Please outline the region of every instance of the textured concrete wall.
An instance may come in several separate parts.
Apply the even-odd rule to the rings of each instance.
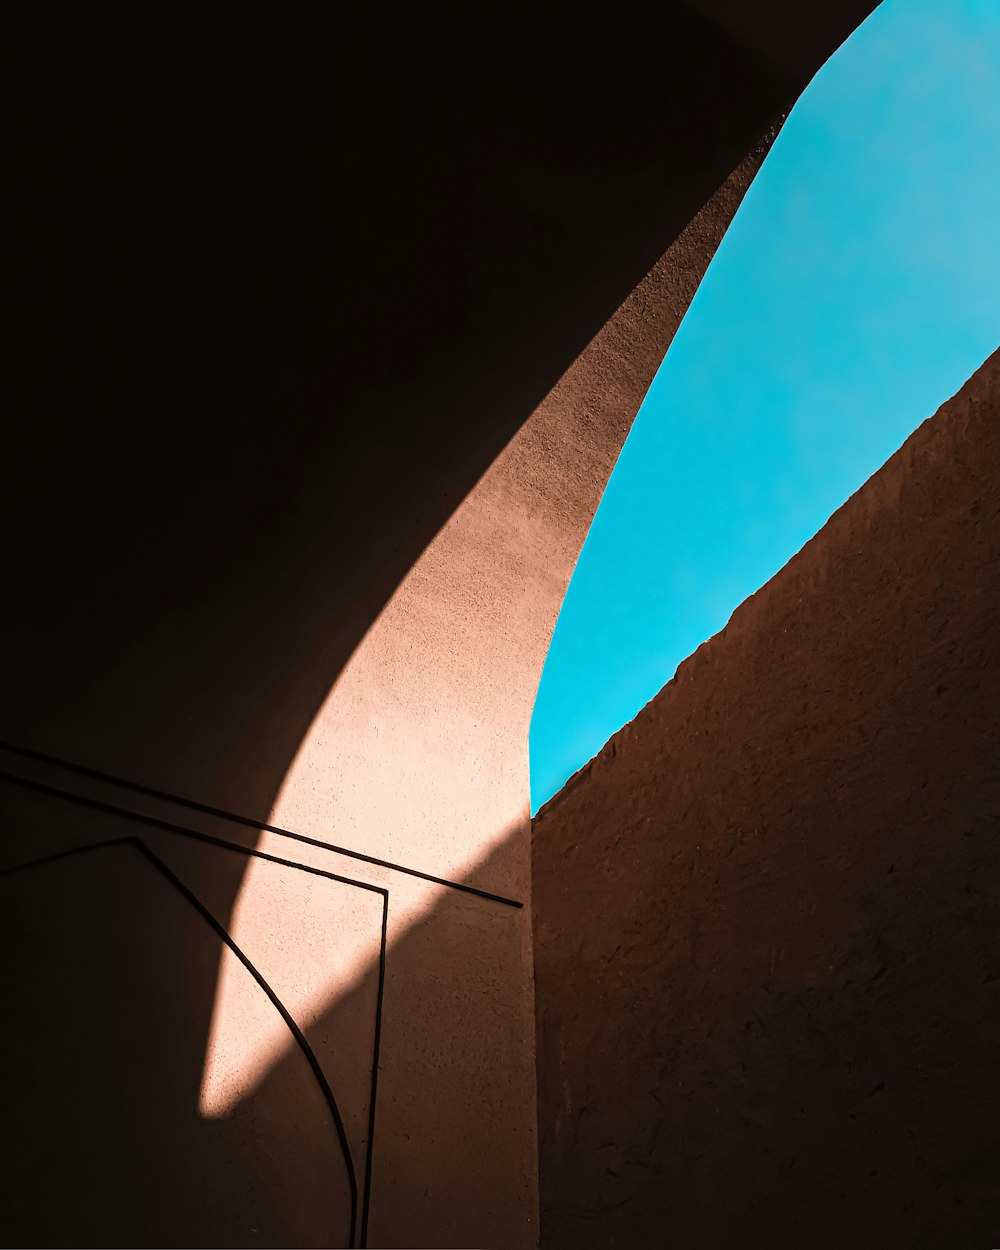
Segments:
[[[736,611],[725,629],[698,649],[650,704],[536,816],[533,847],[543,1246],[708,1245],[920,1247],[993,1245],[1000,1234],[997,1050],[1000,1039],[1000,666],[996,653],[1000,605],[1000,360],[998,353],[859,491],[775,578]]]

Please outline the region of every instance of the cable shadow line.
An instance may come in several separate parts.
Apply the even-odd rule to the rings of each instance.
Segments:
[[[358,1186],[347,1134],[334,1094],[304,1034],[272,988],[224,927],[204,904],[140,838],[134,835],[125,836],[63,851],[0,871],[0,879],[8,878],[18,873],[45,866],[71,857],[117,846],[131,846],[140,852],[182,896],[194,907],[246,969],[280,1016],[306,1059],[331,1114],[347,1171],[351,1198],[350,1245],[355,1246],[358,1211]],[[385,900],[383,910],[383,941],[385,933]]]
[[[258,831],[265,831],[332,852],[508,906],[521,909],[522,902],[460,882],[444,878],[292,831],[267,823],[255,821],[246,816],[136,782],[39,751],[0,740],[0,750],[48,764],[137,793],[162,800]],[[5,778],[9,774],[0,773]]]
[[[371,1086],[364,1198],[362,1213],[362,1250],[366,1242],[369,1207],[376,1107],[377,1080],[387,948],[387,931],[389,892],[386,888],[359,881],[227,841],[192,829],[67,791],[0,770],[0,779],[16,786],[68,802],[75,803],[118,818],[148,824],[152,827],[252,858],[259,859],[374,893],[382,897],[382,926],[380,947],[378,989],[376,1003],[374,1051]],[[73,848],[32,863],[44,863],[100,846],[118,845],[133,834],[123,838],[113,839],[84,848]],[[0,878],[19,870],[20,865],[0,872]]]
[[[388,912],[388,893],[383,902],[383,909],[376,1007],[374,1045],[370,1100],[369,1129],[366,1153],[366,1162],[360,1245],[363,1248],[367,1246],[368,1224],[370,1205],[374,1144],[378,1070],[379,1062],[384,989],[386,966]]]
[[[0,770],[0,781],[91,809],[117,818],[140,823],[249,857],[260,859],[375,893],[387,898],[389,893],[386,888],[273,855],[269,853],[240,845],[173,822],[68,791],[54,786]]]

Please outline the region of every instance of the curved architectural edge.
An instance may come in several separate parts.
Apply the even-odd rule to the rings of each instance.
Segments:
[[[528,741],[533,705],[549,642],[576,560],[603,491],[637,411],[726,229],[780,127],[779,121],[727,178],[556,384],[421,556],[348,662],[302,743],[269,816],[269,824],[317,838],[334,828],[342,845],[362,846],[376,858],[472,885],[479,892],[527,902],[530,896],[530,791]],[[533,1244],[535,1222],[516,1213],[535,1209],[537,1184],[531,923],[527,904],[509,935],[493,934],[486,943],[514,943],[510,951],[482,956],[481,987],[499,960],[514,959],[509,982],[490,991],[526,1039],[523,1049],[510,1054],[507,1024],[469,1046],[453,1047],[447,1078],[411,1047],[411,1036],[384,1035],[383,1111],[398,1138],[413,1137],[442,1104],[444,1078],[522,1128],[498,1130],[493,1171],[479,1180],[479,1194],[445,1189],[426,1211],[408,1210],[406,1228],[379,1219],[372,1236],[387,1244],[426,1237],[447,1238],[440,1211],[455,1212],[455,1236],[471,1240],[503,1235],[513,1244]],[[418,1187],[413,1179],[425,1165],[411,1156],[381,1166],[379,1187],[432,1194],[447,1163]],[[433,922],[431,895],[400,894],[389,942]],[[236,937],[269,928],[265,907],[256,912],[253,873],[244,882]],[[503,1083],[482,1087],[480,1052],[503,1054]],[[393,1002],[411,1019],[410,988],[392,979]],[[417,1029],[433,1039],[441,1024],[429,1016]],[[505,1207],[507,1223],[499,1230],[488,1212]],[[278,835],[264,832],[261,847],[274,848]],[[470,916],[468,938],[485,941]],[[414,1088],[427,1107],[413,1107]]]

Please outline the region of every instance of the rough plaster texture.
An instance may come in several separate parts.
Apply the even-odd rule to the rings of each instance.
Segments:
[[[334,6],[311,18],[144,10],[25,14],[24,97],[14,149],[11,299],[16,307],[0,527],[5,539],[1,738],[249,816],[249,828],[55,767],[43,781],[134,809],[389,889],[388,951],[369,1243],[530,1245],[535,1237],[529,916],[256,829],[272,814],[323,840],[528,897],[526,731],[531,699],[558,599],[620,440],[732,207],[736,180],[631,313],[609,330],[495,472],[482,478],[569,366],[807,78],[679,3],[618,7],[613,24],[572,4],[414,7]],[[150,953],[171,996],[146,1003],[176,1068],[144,1107],[137,1065],[124,1109],[99,1063],[93,1081],[7,1083],[7,1151],[37,1125],[60,1122],[59,1149],[44,1137],[17,1175],[15,1242],[333,1244],[343,1194],[329,1116],[282,1029],[214,935],[126,856],[68,862],[89,882],[100,864],[128,902],[88,937],[86,914],[65,905],[108,973],[97,998],[65,981],[44,1005],[48,964],[26,953],[21,1020],[39,1013],[31,1063],[79,1033],[85,1069],[133,1005],[134,978],[116,979],[110,929]],[[193,852],[140,820],[141,834],[266,971],[336,1083],[355,1155],[363,1154],[371,1008],[377,977],[370,918],[354,896],[295,887],[289,870],[201,842]],[[65,802],[36,793],[32,814],[4,788],[8,852],[24,836],[16,863],[72,845]],[[171,1169],[188,1131],[205,1175],[220,1167],[228,1224],[214,1225]],[[48,1200],[73,1158],[95,1159],[86,1224]],[[37,868],[3,882],[13,931],[42,907]],[[301,1120],[317,1148],[289,1181],[285,1143]],[[818,5],[817,26],[846,35],[849,7]],[[122,828],[121,818],[89,814],[88,845]],[[118,1192],[97,1181],[118,1167],[129,1182]],[[70,878],[52,876],[56,918]],[[287,1186],[321,1167],[330,1183]],[[24,772],[25,758],[4,754],[5,771]]]
[[[21,661],[6,674],[0,735],[265,819],[306,734],[348,660],[427,546],[577,356],[803,84],[680,3],[620,8],[614,26],[561,0],[542,11],[534,4],[465,5],[328,8],[293,22],[244,12],[237,27],[220,13],[153,18],[138,7],[91,22],[78,12],[38,21],[23,59],[29,89],[18,139],[11,299],[17,308],[6,455],[15,469],[0,502],[7,585],[2,646]],[[821,18],[836,29],[840,4],[830,1]]]
[[[566,372],[421,556],[350,659],[305,737],[269,815],[271,823],[440,876],[463,880],[526,903],[520,912],[302,844],[292,845],[295,860],[390,890],[375,1153],[368,1234],[370,1245],[533,1245],[537,1239],[537,1180],[527,744],[532,705],[549,639],[579,548],[631,421],[716,248],[773,137],[773,130],[729,177]],[[231,906],[235,869],[226,853],[188,844],[136,825],[131,832],[143,837],[218,917],[308,1037],[341,1105],[359,1186],[364,1187],[380,921],[375,897],[257,859],[247,864]],[[203,1122],[227,1131],[228,1158],[267,1182],[231,1229],[205,1225],[207,1239],[323,1245],[346,1240],[345,1179],[328,1117],[287,1026],[232,951],[223,949],[195,1101]],[[291,1200],[275,1162],[282,1135],[242,1142],[238,1127],[266,1113],[291,1078],[298,1080],[287,1115],[319,1125],[309,1166],[330,1173],[317,1204],[305,1192],[294,1199],[301,1227],[281,1226],[281,1203]],[[132,1185],[143,1200],[124,1204],[103,1230],[108,1242],[142,1242],[172,1226],[141,1184]],[[115,923],[135,941],[147,924],[146,891],[118,867],[106,875],[130,901]],[[90,1194],[78,1224],[64,1207],[58,1233],[100,1228],[108,1193],[87,1171],[78,1177],[80,1192]],[[5,881],[8,893],[34,912],[43,871],[36,869]],[[79,831],[47,836],[35,798],[33,842],[51,851],[81,844]],[[202,960],[213,966],[214,937],[176,900]],[[35,1123],[44,1100],[35,1080],[27,1103],[15,1100],[8,1126]],[[7,1179],[23,1195],[37,1156],[28,1153]],[[288,839],[264,833],[256,848],[283,858],[290,853]],[[32,1239],[31,1205],[10,1215],[19,1238]],[[129,981],[130,1011],[146,1019],[163,1005],[141,1003]],[[18,1011],[48,1020],[21,986]],[[105,860],[64,861],[66,881],[80,862],[93,873]],[[119,1124],[119,1143],[137,1140],[137,1125]],[[155,896],[166,889],[147,866],[140,864]],[[24,816],[7,813],[24,838]],[[100,841],[104,826],[97,821],[89,841]],[[160,1020],[165,1045],[173,1025]],[[215,1166],[201,1160],[202,1181]]]
[[[552,629],[586,530],[635,413],[722,235],[767,149],[770,136],[732,174],[574,363],[428,547],[349,660],[299,750],[272,811],[271,822],[317,837],[335,829],[339,840],[378,856],[530,903],[528,736],[533,702]],[[449,1238],[509,1246],[534,1243],[537,1173],[530,908],[500,917],[489,904],[472,903],[459,910],[437,890],[409,884],[390,906],[390,957],[379,1117],[386,1138],[413,1142],[413,1150],[380,1151],[373,1236],[378,1244]],[[439,1118],[449,1101],[460,1102],[492,1167],[469,1174],[469,1148],[440,1146],[435,1155],[421,1126]],[[449,967],[448,980],[463,991],[448,1011],[413,968],[404,973],[395,949],[402,935],[418,929],[430,965]],[[233,936],[273,932],[274,914],[256,884],[273,870],[254,863],[244,880],[234,918]],[[311,979],[292,999],[313,1014],[339,998],[336,962],[327,967],[318,951],[310,964]],[[228,1013],[227,965],[223,966],[214,1035],[232,1034],[229,1054],[238,1046],[242,1024]],[[415,1036],[431,1037],[443,1013],[450,1020],[449,1063],[414,1044]],[[437,1177],[401,1206],[377,1198],[412,1188],[418,1151]],[[303,948],[286,943],[280,955],[292,980]],[[274,852],[280,840],[266,834],[260,847]],[[249,1043],[254,1063],[270,1049]]]
[[[1000,1233],[997,1160],[1000,933],[1000,680],[996,625],[1000,610],[1000,358],[998,353],[713,637],[680,667],[675,678],[535,817],[533,847],[543,1246],[716,1245],[922,1247],[993,1245]]]
[[[627,432],[715,250],[776,132],[774,128],[719,188],[564,374],[423,552],[349,660],[299,747],[271,813],[275,822],[313,835],[336,828],[340,841],[445,877],[460,875],[489,890],[525,898],[529,889],[528,734],[535,694],[554,624],[585,535]],[[495,851],[492,874],[486,877],[477,863],[488,850]]]

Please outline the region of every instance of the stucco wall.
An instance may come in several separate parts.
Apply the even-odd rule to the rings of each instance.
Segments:
[[[829,39],[851,29],[851,6],[820,5],[811,62],[791,69],[681,3],[625,5],[608,16],[572,5],[331,6],[308,15],[101,9],[24,13],[16,60],[26,92],[13,113],[10,384],[0,525],[4,548],[2,741],[2,753],[4,953],[11,964],[4,1120],[5,1237],[15,1243],[336,1244],[366,1231],[370,1245],[532,1244],[536,1234],[526,738],[531,699],[561,591],[622,437],[753,165],[743,167],[650,284],[630,293],[804,83]],[[563,376],[625,299],[627,309]]]
[[[1000,678],[996,625],[1000,612],[1000,353],[991,358],[728,624],[680,667],[675,678],[536,816],[532,840],[543,1246],[697,1245],[926,1247],[992,1245],[1000,1235],[997,1159],[1000,932]]]
[[[56,760],[0,749],[1,770],[29,785],[4,789],[7,947],[29,950],[10,995],[17,1022],[9,1063],[26,1074],[7,1106],[7,1135],[22,1145],[4,1178],[9,1228],[15,1240],[329,1245],[364,1238],[369,1245],[534,1245],[537,1239],[537,1165],[531,940],[528,734],[534,697],[551,632],[583,538],[632,419],[722,236],[773,137],[773,127],[704,206],[564,374],[422,553],[350,656],[300,742],[263,821],[296,837],[183,803],[119,773],[77,772]],[[37,1188],[75,1161],[68,1199],[40,1214]],[[41,1129],[65,1103],[73,1109],[55,1154]],[[73,931],[82,972],[48,972]],[[341,1144],[310,1055],[331,1089],[345,1134]],[[126,942],[143,979],[110,960],[115,941]],[[135,1033],[159,1039],[156,1050],[129,1067]],[[196,906],[206,909],[234,945],[226,948]],[[501,897],[491,898],[440,884],[441,878]],[[140,1092],[163,1070],[155,1100]],[[51,1037],[80,1039],[51,1052]],[[117,901],[105,916],[101,902],[110,891]],[[56,792],[83,797],[82,810]]]

